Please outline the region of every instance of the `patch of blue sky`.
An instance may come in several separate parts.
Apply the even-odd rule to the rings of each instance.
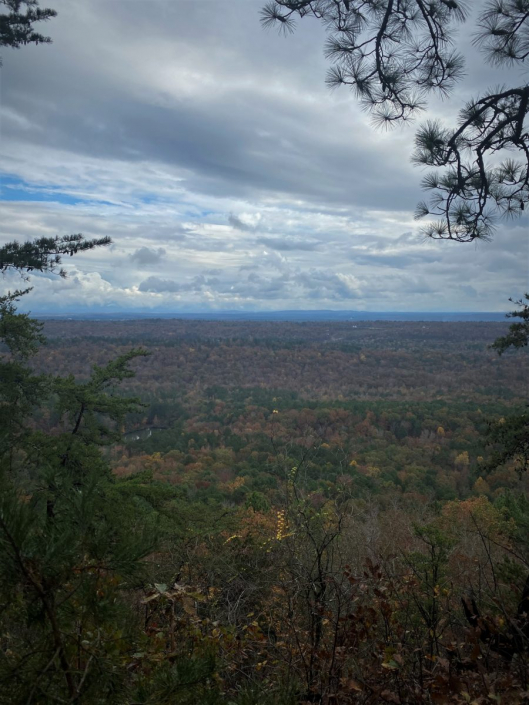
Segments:
[[[175,213],[180,218],[184,218],[192,221],[197,220],[202,220],[201,211],[194,206],[192,206],[178,198],[174,196],[169,196],[165,194],[160,195],[152,192],[146,192],[139,194],[134,194],[134,197],[122,203],[122,207],[141,210],[142,205],[150,213],[158,211],[163,214],[169,212]]]
[[[210,220],[215,223],[220,213],[218,211],[201,207],[188,202],[182,202],[180,205],[183,215],[191,220],[204,221]]]
[[[91,203],[98,203],[106,205],[114,205],[109,202],[98,199],[83,198],[77,195],[70,194],[56,186],[52,185],[44,185],[31,184],[15,176],[3,173],[0,177],[0,201],[11,202],[45,202],[58,203],[64,205],[77,205]]]
[[[179,207],[180,215],[192,221],[205,221],[218,222],[218,213],[214,210],[201,207],[177,198],[160,195],[148,190],[142,193],[138,193],[118,201],[110,201],[90,194],[89,189],[83,189],[82,195],[66,190],[62,187],[52,184],[43,184],[28,182],[13,174],[0,172],[0,202],[31,202],[50,203],[67,206],[102,206],[109,207],[116,211],[133,212],[145,205],[150,208]]]
[[[156,205],[160,204],[161,205],[171,201],[151,193],[149,193],[138,197],[138,201],[146,205]]]

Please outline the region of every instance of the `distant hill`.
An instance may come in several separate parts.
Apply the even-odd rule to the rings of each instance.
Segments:
[[[356,311],[308,310],[287,310],[283,311],[220,311],[198,312],[173,312],[169,313],[155,312],[97,312],[69,313],[57,315],[47,314],[34,314],[42,320],[123,320],[156,319],[259,321],[413,321],[463,322],[468,321],[505,321],[505,314],[500,312],[378,312]]]

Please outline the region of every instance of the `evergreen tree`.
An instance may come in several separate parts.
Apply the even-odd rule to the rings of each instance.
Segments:
[[[0,298],[0,537],[0,628],[2,644],[0,659],[0,703],[122,702],[126,674],[124,653],[134,644],[130,606],[123,598],[124,591],[142,577],[142,558],[153,548],[153,534],[143,521],[123,523],[121,516],[132,516],[130,507],[116,513],[114,481],[100,448],[116,440],[125,414],[141,409],[140,401],[119,395],[118,385],[133,374],[128,364],[146,352],[135,349],[101,367],[94,367],[90,379],[81,383],[70,377],[34,373],[30,362],[44,341],[41,323],[16,310],[16,302],[31,289],[12,292]],[[8,244],[0,248],[0,271],[16,271],[26,280],[32,271],[54,272],[67,276],[61,266],[61,257],[108,244],[110,239],[88,240],[78,235]],[[58,422],[51,433],[39,424],[36,412],[43,410],[53,413]]]
[[[25,274],[35,271],[53,273],[58,273],[62,278],[66,277],[66,271],[60,267],[64,256],[72,256],[80,252],[91,250],[97,247],[107,246],[111,244],[111,239],[107,237],[89,240],[80,234],[39,238],[35,240],[21,243],[15,241],[9,242],[0,247],[0,273],[5,273],[9,271],[16,271]]]
[[[100,448],[118,439],[124,416],[143,407],[138,400],[119,395],[119,383],[133,375],[128,364],[146,352],[135,349],[101,367],[94,367],[89,380],[81,383],[70,376],[61,378],[52,374],[36,374],[30,363],[44,341],[41,323],[16,310],[17,301],[32,289],[28,288],[0,296],[0,704],[123,702],[123,690],[128,680],[124,655],[134,647],[134,614],[122,595],[142,577],[142,558],[153,549],[153,535],[144,521],[123,523],[121,516],[132,517],[133,507],[116,509],[115,483]],[[26,281],[34,270],[66,276],[61,258],[110,244],[110,237],[89,240],[77,234],[18,243],[10,242],[0,247],[0,273],[16,272]],[[34,30],[33,24],[56,16],[53,10],[39,8],[37,0],[0,0],[0,46],[16,48],[29,43],[48,43],[52,41]],[[58,420],[52,432],[39,423],[37,411],[52,411]]]
[[[39,7],[38,0],[0,0],[0,46],[16,48],[32,43],[38,44],[43,43],[51,43],[50,37],[45,36],[36,31],[33,25],[38,22],[42,22],[55,17],[57,13],[52,9]]]
[[[490,470],[511,460],[515,460],[518,472],[521,473],[529,468],[529,414],[527,408],[524,413],[503,418],[491,424],[488,433],[488,441],[494,448],[489,466]],[[529,305],[522,300],[516,301],[510,301],[520,307],[508,314],[507,318],[518,318],[522,321],[510,325],[507,335],[497,338],[491,346],[500,356],[511,348],[520,349],[527,348],[529,339]],[[525,299],[529,302],[529,294],[525,293]]]
[[[5,350],[0,362],[0,626],[2,645],[0,660],[0,703],[119,702],[126,673],[123,656],[132,646],[130,610],[123,598],[123,591],[142,576],[142,557],[152,550],[153,539],[143,522],[124,524],[115,505],[114,481],[99,448],[117,439],[124,415],[142,407],[137,400],[118,395],[118,383],[133,375],[128,363],[146,353],[135,349],[102,367],[95,367],[89,380],[79,384],[74,378],[34,373],[29,363],[43,341],[41,324],[16,311],[15,303],[25,292],[18,291],[0,299],[0,339]],[[58,422],[54,433],[39,427],[34,411],[43,408],[54,409]],[[17,269],[30,269],[30,262],[19,259]]]
[[[509,300],[520,308],[518,308],[507,315],[508,318],[519,318],[522,322],[516,322],[510,325],[508,335],[500,337],[495,340],[491,347],[497,351],[499,356],[512,347],[518,349],[527,347],[529,340],[529,304],[525,302],[521,299],[517,301]],[[529,293],[525,293],[525,300],[529,302]]]

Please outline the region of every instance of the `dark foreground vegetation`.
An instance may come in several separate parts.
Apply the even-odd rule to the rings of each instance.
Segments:
[[[4,491],[0,516],[2,563],[2,642],[0,703],[249,703],[522,703],[528,700],[529,507],[525,466],[528,446],[512,445],[525,411],[527,376],[525,352],[508,351],[501,358],[487,344],[509,331],[505,324],[367,322],[335,324],[239,323],[181,321],[47,322],[45,347],[27,348],[39,325],[4,308],[4,334],[14,323],[15,337],[3,336],[13,353],[1,364],[11,376],[11,396],[2,407]]]

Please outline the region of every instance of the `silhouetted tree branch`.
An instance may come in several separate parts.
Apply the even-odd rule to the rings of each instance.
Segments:
[[[332,63],[327,80],[330,86],[347,85],[353,90],[362,107],[371,113],[376,126],[388,126],[408,120],[425,108],[428,95],[433,92],[448,96],[463,73],[464,59],[452,48],[456,24],[466,21],[466,3],[456,0],[388,0],[271,0],[261,12],[264,27],[278,25],[282,31],[293,31],[295,17],[311,16],[322,21],[328,32],[326,54]],[[435,168],[422,181],[423,188],[431,192],[429,200],[418,205],[415,217],[432,219],[422,230],[431,238],[468,242],[478,239],[490,239],[494,230],[496,216],[518,216],[529,202],[529,136],[527,125],[529,110],[529,84],[497,89],[470,101],[460,112],[457,127],[446,127],[434,119],[421,127],[417,133],[414,163]],[[529,55],[529,0],[490,0],[478,16],[475,42],[492,64],[522,64]],[[508,152],[515,152],[519,158],[512,158]]]

